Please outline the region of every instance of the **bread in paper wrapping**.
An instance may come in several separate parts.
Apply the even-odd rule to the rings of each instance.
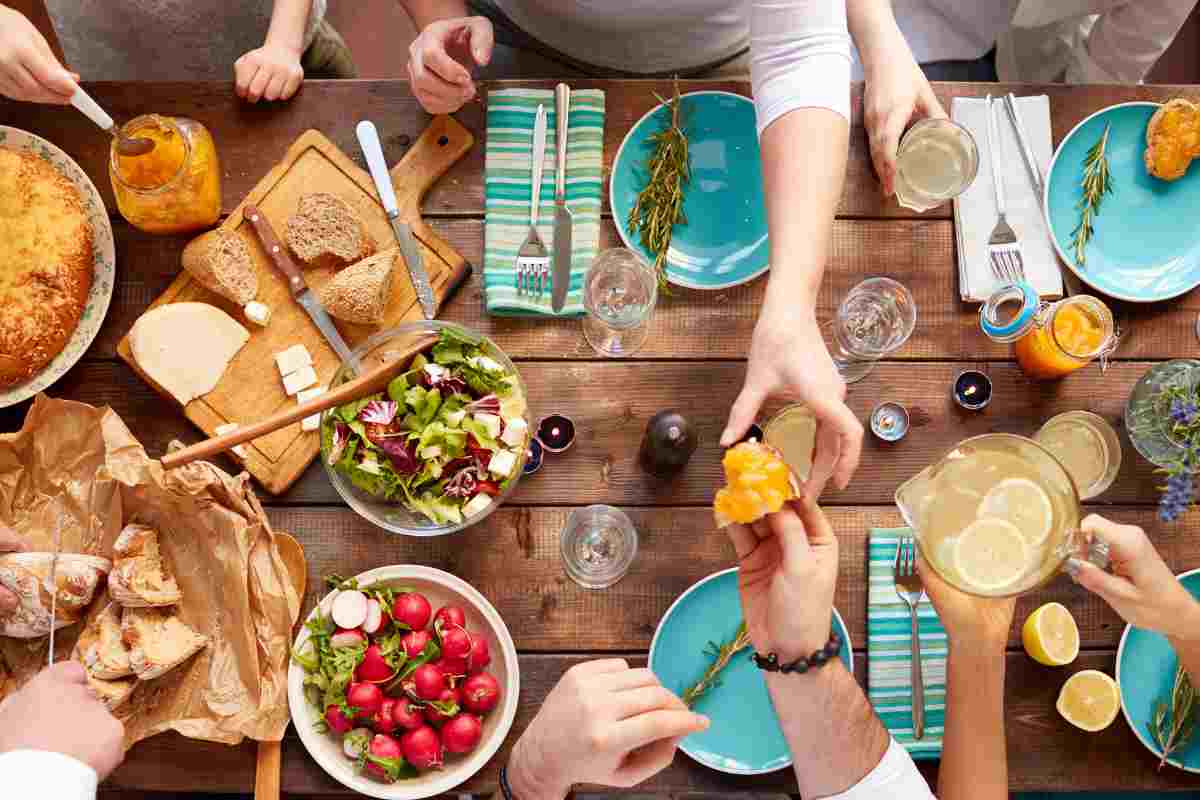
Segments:
[[[49,635],[51,628],[52,595],[49,580],[53,571],[57,597],[53,626],[56,631],[79,621],[85,608],[91,603],[101,582],[112,566],[110,561],[100,557],[71,553],[61,553],[54,568],[54,554],[50,552],[19,552],[0,555],[0,584],[18,597],[20,606],[14,613],[0,620],[0,635],[18,638],[35,638]]]
[[[131,667],[140,680],[152,680],[161,676],[184,663],[208,644],[208,637],[198,633],[181,620],[174,612],[150,608],[124,608],[121,625],[122,639],[129,649]]]
[[[120,631],[120,611],[116,604],[108,602],[99,614],[95,614],[79,636],[72,653],[72,659],[83,663],[86,671],[89,688],[112,711],[119,709],[128,699],[136,688],[137,680],[132,675],[128,651],[121,640]]]
[[[172,572],[162,558],[159,543],[159,534],[154,528],[136,523],[125,526],[114,545],[115,565],[109,577],[109,591],[112,598],[124,607],[163,607],[175,605],[182,599],[182,594]]]

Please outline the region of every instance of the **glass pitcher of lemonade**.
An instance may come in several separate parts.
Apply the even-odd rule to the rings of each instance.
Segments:
[[[1009,434],[986,434],[965,440],[935,463],[905,483],[896,491],[896,503],[914,533],[924,559],[942,578],[966,593],[988,596],[1012,596],[1033,590],[1053,578],[1070,555],[1085,557],[1102,567],[1108,565],[1107,548],[1098,539],[1089,547],[1080,529],[1082,513],[1075,484],[1058,460],[1032,439]]]
[[[1088,295],[1078,295],[1042,305],[1029,285],[1016,284],[1000,289],[981,307],[981,329],[994,341],[1012,343],[1014,355],[1023,372],[1035,379],[1057,379],[1078,370],[1112,350],[1116,343],[1115,323],[1110,310],[1102,301]]]

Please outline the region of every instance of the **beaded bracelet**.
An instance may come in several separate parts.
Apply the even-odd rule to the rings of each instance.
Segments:
[[[810,668],[815,669],[836,658],[839,654],[843,645],[841,637],[835,631],[831,631],[830,637],[825,646],[817,650],[806,658],[802,657],[790,663],[780,664],[776,653],[772,652],[765,657],[756,652],[752,655],[752,660],[759,669],[769,672],[778,672],[786,674],[807,672]]]
[[[499,782],[501,793],[504,799],[505,800],[514,800],[514,796],[508,780],[507,771],[507,765],[501,768],[499,775]]]

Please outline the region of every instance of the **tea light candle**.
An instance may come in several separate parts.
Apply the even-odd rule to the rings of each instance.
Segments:
[[[952,393],[956,402],[962,407],[968,410],[981,410],[989,404],[992,396],[992,383],[985,373],[974,370],[968,370],[960,373],[954,383]]]
[[[558,454],[564,452],[570,448],[575,440],[576,430],[573,421],[569,418],[562,415],[551,415],[542,419],[538,427],[536,436],[546,452]]]
[[[883,441],[892,442],[898,441],[906,435],[910,426],[909,414],[904,406],[898,403],[889,401],[881,403],[874,408],[870,420],[870,426],[872,433]]]
[[[751,424],[746,433],[738,443],[753,441],[761,443],[764,441],[764,433],[762,428],[757,424]]]

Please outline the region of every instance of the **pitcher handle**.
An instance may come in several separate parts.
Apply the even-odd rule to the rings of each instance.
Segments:
[[[1083,559],[1104,570],[1108,570],[1111,562],[1109,545],[1098,537],[1091,536],[1080,529],[1075,529],[1064,541],[1060,548],[1060,553],[1064,558],[1064,567],[1069,573],[1072,569],[1071,561],[1075,559]]]

